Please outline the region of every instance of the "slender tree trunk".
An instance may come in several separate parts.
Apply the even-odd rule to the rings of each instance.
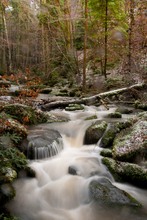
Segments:
[[[5,11],[5,7],[2,11],[2,16],[3,22],[5,33],[6,47],[6,58],[7,68],[7,72],[10,73],[12,72],[12,56],[11,51],[9,38],[7,25],[5,13],[4,9]]]
[[[105,46],[104,51],[105,49],[104,65],[103,72],[105,79],[107,79],[107,65],[108,51],[108,0],[105,0]]]
[[[88,0],[85,0],[85,7],[84,14],[85,18],[84,29],[85,30],[84,37],[84,49],[83,53],[84,51],[83,62],[83,90],[87,89],[86,88],[86,68],[87,64],[86,66],[87,62],[87,39],[88,23]]]
[[[133,31],[134,17],[134,0],[130,0],[129,16],[129,21],[130,21],[129,25],[129,29],[128,34],[129,35],[128,38],[128,74],[131,74],[132,64],[132,35]]]

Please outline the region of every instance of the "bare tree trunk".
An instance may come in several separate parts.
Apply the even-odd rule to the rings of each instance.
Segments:
[[[87,38],[88,24],[88,19],[87,21],[88,17],[88,0],[85,0],[85,8],[84,12],[85,20],[84,28],[85,26],[84,30],[85,28],[84,41],[84,50],[83,65],[83,90],[87,89],[86,88],[86,71],[87,57]]]
[[[129,34],[128,38],[129,36],[128,41],[128,74],[131,74],[132,64],[132,35],[133,31],[134,17],[134,0],[130,0],[129,16],[130,23],[129,24],[129,29],[128,34]]]
[[[106,74],[107,68],[107,64],[108,50],[108,0],[105,0],[105,51],[104,64],[103,73],[106,80],[107,78],[107,72]]]
[[[5,33],[6,47],[6,58],[7,68],[7,72],[10,73],[12,72],[12,56],[11,51],[9,38],[7,25],[5,13],[5,9],[3,6],[2,15],[3,22]]]

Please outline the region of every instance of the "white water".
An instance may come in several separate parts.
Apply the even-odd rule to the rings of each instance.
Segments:
[[[143,220],[147,219],[147,191],[136,188],[127,184],[122,184],[114,182],[113,178],[107,170],[101,163],[101,157],[99,156],[100,148],[95,145],[83,146],[83,139],[85,130],[91,122],[89,121],[83,121],[83,119],[97,113],[96,108],[89,109],[89,107],[87,112],[71,113],[65,113],[72,121],[64,123],[47,124],[42,126],[55,129],[59,131],[63,137],[64,149],[61,153],[54,157],[39,161],[33,161],[30,165],[36,172],[36,178],[28,178],[20,179],[15,182],[15,186],[17,194],[15,198],[8,206],[9,210],[18,216],[23,220],[111,220]],[[116,208],[107,208],[100,205],[90,199],[88,186],[91,180],[99,177],[100,176],[106,176],[118,187],[127,191],[137,199],[142,202],[144,206],[145,216],[139,215],[132,213],[132,210],[126,207]],[[74,175],[68,174],[68,170],[69,166],[76,167],[78,175]],[[99,109],[98,116],[100,120],[106,113],[103,109]],[[113,107],[109,112],[115,110]],[[61,114],[57,110],[56,114]]]

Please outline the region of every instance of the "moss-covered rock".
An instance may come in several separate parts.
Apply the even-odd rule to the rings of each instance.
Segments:
[[[147,103],[142,103],[137,100],[135,103],[135,108],[140,109],[146,111],[147,111]]]
[[[131,129],[126,129],[128,130],[123,131],[118,135],[114,141],[113,150],[113,157],[117,159],[117,160],[126,161],[135,161],[135,158],[142,154],[145,152],[145,146],[144,144],[146,140],[147,134],[147,122],[145,121],[139,121],[135,123]]]
[[[113,112],[115,113],[110,113],[105,117],[108,118],[121,118],[122,116],[123,115],[119,112]]]
[[[103,121],[102,122],[98,121],[97,121],[88,128],[87,129],[85,133],[84,142],[84,144],[96,144],[100,138],[101,138],[107,127],[107,122]]]
[[[79,104],[70,104],[64,109],[67,111],[73,111],[80,110],[84,110],[84,106]]]
[[[25,124],[34,124],[47,122],[48,116],[43,112],[39,110],[34,109],[33,107],[17,103],[15,104],[11,104],[3,106],[4,107],[0,110],[3,111],[7,114],[11,115],[14,119],[17,119],[20,123]]]
[[[111,159],[112,155],[112,150],[110,149],[103,149],[100,153],[101,156],[106,157],[110,157]]]
[[[92,116],[86,118],[85,120],[90,120],[97,119],[97,116],[96,115],[92,115]]]
[[[100,147],[104,148],[108,148],[113,146],[112,145],[114,139],[116,135],[119,131],[119,130],[115,124],[110,124],[107,129],[102,138],[100,143]]]
[[[116,180],[120,180],[131,183],[132,184],[140,187],[147,188],[147,170],[142,167],[135,164],[130,163],[126,162],[115,161],[114,159],[104,157],[102,160],[102,161],[108,168]]]
[[[130,206],[141,207],[141,204],[134,198],[126,192],[120,189],[115,186],[106,178],[100,178],[92,181],[89,186],[90,192],[91,197],[99,203],[99,204],[112,206]]]

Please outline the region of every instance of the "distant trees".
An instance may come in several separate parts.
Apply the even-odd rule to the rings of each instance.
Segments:
[[[147,19],[146,4],[145,0],[68,0],[15,0],[0,0],[0,72],[5,72],[9,73],[14,72],[23,71],[27,68],[35,73],[40,75],[53,82],[58,81],[59,77],[65,78],[71,80],[78,75],[83,89],[86,88],[87,75],[88,69],[92,69],[94,74],[99,74],[103,75],[106,81],[109,69],[122,61],[123,71],[129,74],[133,71],[135,57],[139,57],[140,50],[146,47],[147,41],[147,32],[146,23]]]

